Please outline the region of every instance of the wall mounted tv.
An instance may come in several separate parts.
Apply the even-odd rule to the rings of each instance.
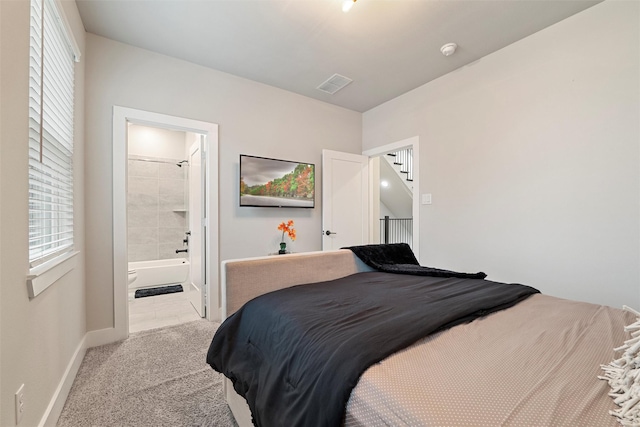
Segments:
[[[266,158],[246,155],[240,155],[240,206],[265,207],[315,208],[315,168],[314,164]]]

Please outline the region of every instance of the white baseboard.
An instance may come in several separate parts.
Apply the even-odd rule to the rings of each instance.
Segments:
[[[59,418],[69,393],[77,374],[87,349],[86,342],[87,335],[85,335],[76,349],[68,365],[58,386],[55,391],[49,404],[38,426],[41,427],[55,427]]]
[[[107,344],[123,340],[128,338],[128,332],[124,331],[114,328],[107,328],[99,330],[90,331],[85,335],[86,341],[86,347],[90,348]]]
[[[106,328],[101,330],[87,332],[76,349],[68,365],[58,386],[55,391],[49,404],[38,426],[39,427],[55,427],[59,418],[71,388],[79,370],[82,361],[88,348],[94,347],[122,340],[128,337],[115,328]]]

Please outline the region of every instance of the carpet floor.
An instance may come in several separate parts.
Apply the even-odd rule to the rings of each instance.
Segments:
[[[121,426],[142,427],[151,426],[155,427],[170,426],[235,427],[236,423],[224,399],[221,376],[205,363],[206,352],[218,325],[203,319],[194,322],[134,333],[125,341],[88,349],[57,424],[58,427],[82,427],[91,426],[102,427]]]

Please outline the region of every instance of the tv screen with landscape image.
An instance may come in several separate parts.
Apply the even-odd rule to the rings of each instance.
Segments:
[[[315,201],[315,168],[314,164],[266,158],[246,155],[240,155],[240,206],[271,207],[313,208]]]

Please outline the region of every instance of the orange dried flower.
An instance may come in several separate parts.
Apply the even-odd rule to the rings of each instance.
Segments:
[[[281,231],[282,231],[282,242],[284,242],[284,236],[286,232],[287,234],[292,241],[295,241],[296,237],[296,230],[293,228],[294,222],[293,220],[288,220],[285,224],[285,222],[280,223],[277,229]]]

